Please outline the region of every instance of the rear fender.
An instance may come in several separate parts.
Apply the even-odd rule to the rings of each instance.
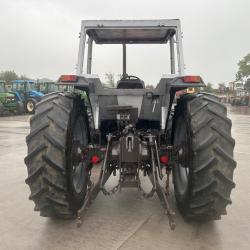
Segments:
[[[83,90],[89,93],[90,87],[91,89],[91,84],[90,80],[83,76],[75,76],[75,79],[71,81],[64,81],[62,77],[66,75],[62,75],[58,80],[56,83],[56,85],[66,85],[73,86],[74,88]]]
[[[197,76],[180,76],[182,77],[177,77],[173,78],[170,82],[170,91],[172,92],[176,92],[184,89],[191,88],[202,87],[206,87],[206,86],[203,81],[201,77]]]

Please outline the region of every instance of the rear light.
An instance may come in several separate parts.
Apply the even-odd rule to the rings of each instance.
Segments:
[[[100,163],[101,162],[101,158],[97,155],[93,155],[90,160],[91,160],[91,163],[95,165],[96,164]]]
[[[75,75],[61,75],[59,81],[64,82],[77,82],[78,81],[78,77]]]
[[[168,155],[164,155],[160,156],[160,161],[163,165],[167,165],[169,163],[169,159]]]
[[[201,77],[199,76],[186,76],[182,78],[184,83],[201,83],[202,81]]]

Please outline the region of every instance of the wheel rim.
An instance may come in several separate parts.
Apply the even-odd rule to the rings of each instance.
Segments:
[[[175,130],[174,145],[178,147],[178,154],[179,158],[178,162],[175,166],[174,169],[175,181],[175,185],[180,195],[184,195],[187,192],[189,184],[190,164],[191,157],[190,148],[189,136],[185,119],[183,117],[179,117],[177,123]]]
[[[27,108],[28,112],[32,112],[34,109],[34,103],[30,101],[28,101],[27,104]]]
[[[88,173],[88,168],[87,164],[81,161],[72,161],[72,169],[71,174],[72,184],[74,189],[77,194],[79,194],[82,192],[86,185],[86,181],[87,181],[86,177]],[[72,151],[72,159],[74,159],[75,155],[73,154],[78,154],[81,152],[81,148],[85,146],[87,146],[88,142],[87,137],[87,130],[85,124],[83,116],[79,116],[75,123],[74,129],[73,132],[73,136],[72,147],[76,148]]]

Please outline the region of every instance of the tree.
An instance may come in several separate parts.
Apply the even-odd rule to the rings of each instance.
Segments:
[[[24,80],[29,80],[31,79],[24,74],[21,74],[19,78],[17,79]]]
[[[12,70],[13,71],[9,70],[5,70],[7,71],[2,71],[0,74],[0,80],[2,80],[6,82],[7,84],[11,84],[11,81],[19,79],[20,80],[30,80],[30,78],[24,74],[22,74],[19,76]]]
[[[236,79],[237,81],[240,80],[244,80],[242,79],[246,78],[250,76],[250,53],[246,55],[243,59],[239,61],[238,65],[239,67],[238,71],[236,75]]]
[[[211,83],[207,83],[206,85],[207,86],[203,88],[202,91],[210,93],[213,93],[214,91],[214,90]]]
[[[12,83],[10,82],[19,78],[17,74],[12,70],[13,71],[2,71],[0,74],[0,79],[3,80],[8,84]]]
[[[107,80],[107,85],[109,85],[109,86],[114,88],[115,87],[115,83],[114,74],[112,73],[105,73],[105,77]]]

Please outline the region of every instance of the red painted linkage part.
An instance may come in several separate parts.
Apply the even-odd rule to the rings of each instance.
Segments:
[[[100,163],[104,158],[104,152],[106,151],[102,151],[106,148],[101,149],[92,147],[89,147],[82,150],[82,160],[88,162],[90,164],[95,165]]]
[[[164,155],[160,156],[160,162],[165,165],[167,165],[169,162],[169,157],[167,155]]]
[[[91,158],[91,162],[92,164],[96,164],[100,163],[101,159],[98,155],[93,155]]]

